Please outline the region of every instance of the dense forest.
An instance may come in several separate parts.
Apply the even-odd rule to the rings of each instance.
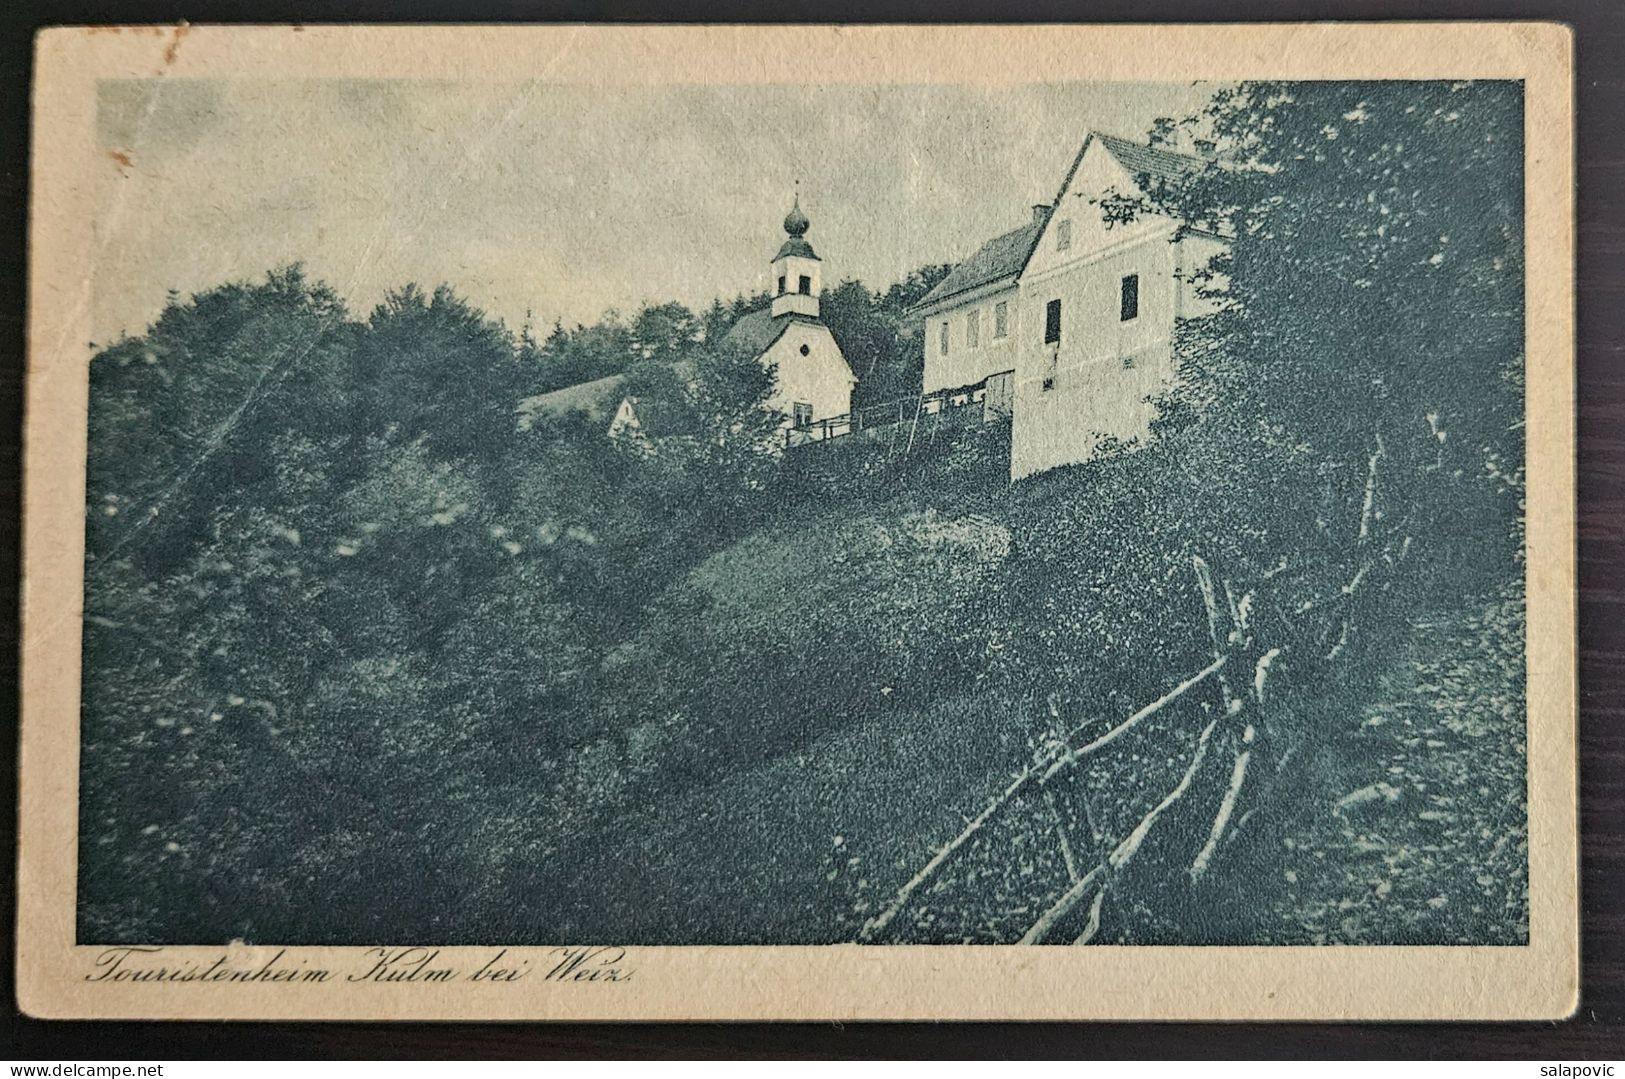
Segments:
[[[1339,749],[1402,693],[1430,694],[1495,732],[1464,746],[1493,831],[1456,806],[1412,918],[1316,919],[1344,884],[1248,900],[1238,889],[1262,868],[1279,890],[1281,843],[1238,852],[1202,924],[1222,939],[1517,940],[1525,933],[1521,666],[1522,568],[1522,101],[1516,84],[1250,84],[1220,93],[1204,113],[1152,133],[1211,143],[1215,167],[1102,203],[1108,221],[1165,208],[1234,237],[1208,284],[1218,312],[1180,327],[1181,380],[1167,393],[1154,439],[1010,487],[1006,429],[992,423],[903,446],[880,439],[778,454],[766,371],[715,343],[755,296],[693,312],[674,302],[572,328],[509,330],[445,288],[401,287],[363,319],[297,266],[171,301],[143,335],[99,348],[91,362],[80,852],[81,941],[851,940],[866,913],[964,819],[981,791],[1065,729],[1130,710],[1208,654],[1191,558],[1200,557],[1273,633],[1294,690],[1276,720],[1303,823],[1367,780],[1362,757]],[[849,281],[823,295],[823,313],[859,376],[859,404],[918,393],[921,344],[904,313],[948,268],[930,266],[879,292]],[[521,399],[611,374],[682,412],[681,432],[653,455],[629,451],[580,411],[515,423]],[[1132,824],[1190,737],[1175,733],[1092,781],[1116,792],[1092,830]],[[1418,624],[1447,639],[1477,683],[1423,678],[1408,651]],[[1136,897],[1122,902],[1115,940],[1175,940],[1186,932]],[[996,939],[1003,913],[914,925],[918,939]],[[1025,877],[1036,871],[1015,842],[979,873]],[[1465,880],[1476,901],[1430,902]]]

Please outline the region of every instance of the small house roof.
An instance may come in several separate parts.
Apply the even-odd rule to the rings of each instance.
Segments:
[[[985,243],[971,256],[959,264],[915,305],[915,309],[921,309],[961,293],[1007,278],[1014,278],[1025,265],[1046,222],[1035,219],[1023,227],[1001,235]]]
[[[607,419],[619,402],[625,375],[615,374],[561,388],[557,390],[523,399],[517,407],[520,430],[528,430],[538,416],[556,417],[575,411],[583,411],[592,421]]]

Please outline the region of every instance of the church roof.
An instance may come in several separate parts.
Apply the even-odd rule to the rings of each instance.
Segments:
[[[820,261],[810,244],[803,238],[796,236],[787,239],[781,247],[774,258],[774,262],[789,255]]]
[[[791,322],[803,322],[823,325],[822,320],[799,313],[789,313],[774,318],[768,305],[742,315],[722,337],[721,342],[725,348],[759,356],[775,343]]]
[[[987,284],[1015,276],[1022,270],[1043,228],[1044,222],[1035,220],[1027,225],[990,240],[967,259],[959,264],[915,305],[916,309],[924,308],[956,295]]]
[[[815,260],[819,260],[811,245],[803,238],[810,227],[810,220],[799,205],[799,193],[797,193],[792,208],[784,219],[783,226],[788,237],[779,250],[773,261],[777,261],[787,256],[795,256]]]

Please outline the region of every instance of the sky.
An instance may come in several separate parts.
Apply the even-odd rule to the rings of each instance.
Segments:
[[[529,317],[542,332],[557,318],[571,325],[673,298],[699,310],[713,299],[764,289],[797,183],[828,286],[852,277],[882,289],[923,264],[962,260],[986,239],[1025,223],[1033,203],[1051,201],[1088,129],[1140,138],[1156,116],[1184,116],[1204,104],[1212,89],[1188,84],[1054,83],[1000,87],[933,85],[749,85],[596,87],[415,81],[156,79],[103,82],[98,93],[98,135],[104,168],[98,179],[94,330],[99,343],[143,332],[172,288],[184,296],[227,281],[260,279],[272,268],[296,261],[335,288],[361,318],[394,287],[443,283],[516,330]]]

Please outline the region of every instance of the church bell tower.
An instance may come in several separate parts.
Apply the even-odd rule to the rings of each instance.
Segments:
[[[773,294],[770,310],[773,318],[796,314],[816,318],[819,314],[819,297],[821,290],[821,261],[805,238],[810,222],[800,207],[798,194],[793,206],[783,223],[787,238],[773,260]]]

